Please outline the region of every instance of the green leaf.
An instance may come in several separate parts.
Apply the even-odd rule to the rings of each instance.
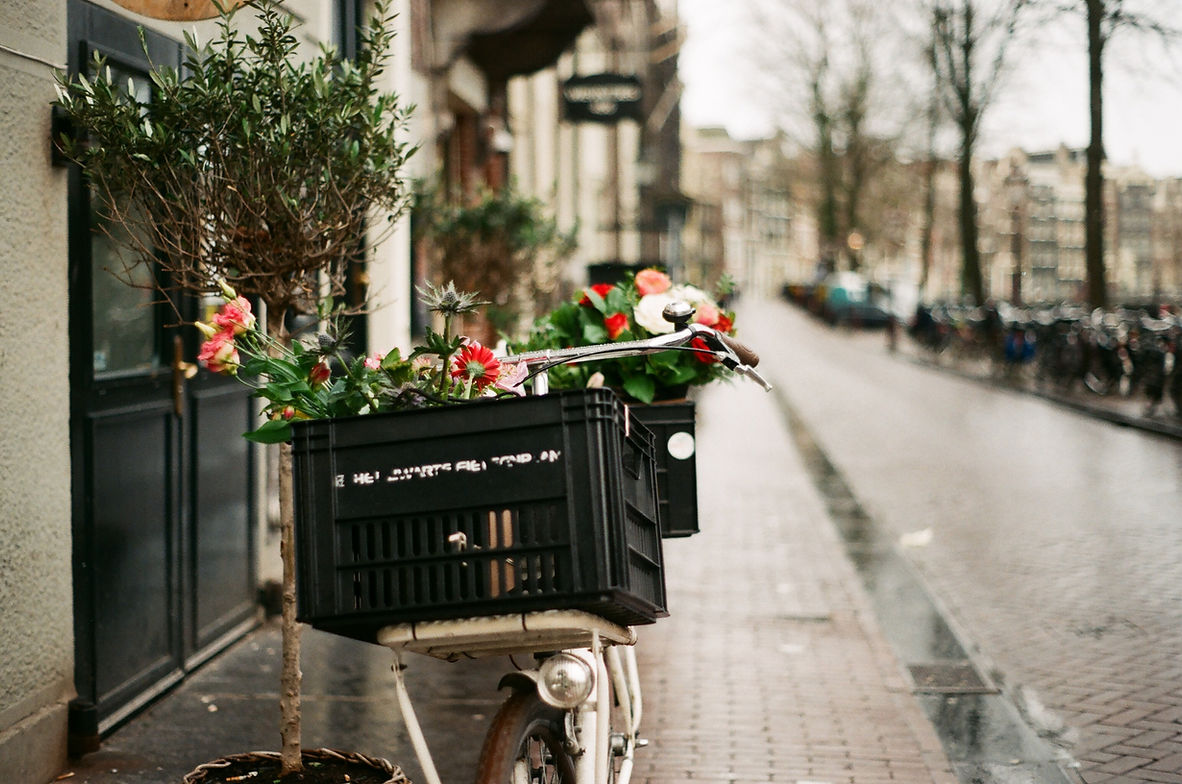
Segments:
[[[626,379],[623,385],[626,392],[632,397],[644,403],[651,403],[655,395],[655,382],[651,377],[644,375],[634,375]]]
[[[280,419],[267,421],[257,429],[243,434],[245,439],[258,443],[268,444],[281,443],[291,439],[291,427],[288,421]]]
[[[586,295],[589,301],[594,308],[602,314],[606,314],[608,305],[604,298],[595,291],[588,289]]]
[[[607,330],[602,324],[584,323],[582,333],[583,341],[588,344],[604,343],[609,341],[609,336]]]
[[[633,302],[629,296],[621,287],[617,285],[608,292],[606,299],[606,305],[610,313],[625,312],[630,312],[633,308]]]

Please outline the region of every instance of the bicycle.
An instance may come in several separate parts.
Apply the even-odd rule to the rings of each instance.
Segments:
[[[566,782],[570,784],[629,784],[635,751],[646,743],[638,736],[643,704],[634,646],[637,638],[634,630],[582,610],[544,610],[517,614],[402,623],[386,626],[377,633],[377,642],[395,652],[395,683],[398,702],[413,747],[428,784],[441,784],[405,685],[403,654],[410,652],[449,660],[490,655],[534,654],[539,660],[538,668],[511,672],[502,678],[498,688],[510,687],[511,692],[494,717],[483,742],[476,773],[477,784]],[[546,371],[555,366],[680,349],[707,355],[770,390],[768,382],[754,369],[759,357],[746,346],[704,325],[692,323],[694,308],[678,301],[665,308],[664,317],[675,326],[672,332],[649,339],[525,353],[507,357],[502,361],[527,364],[535,396],[549,392]],[[466,544],[458,538],[450,543],[461,549]]]

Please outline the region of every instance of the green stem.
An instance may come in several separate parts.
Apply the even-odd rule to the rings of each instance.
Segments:
[[[441,359],[443,360],[440,374],[439,392],[441,397],[447,397],[448,382],[450,365],[451,351],[447,350]],[[444,319],[444,328],[443,337],[444,345],[450,345],[451,335],[451,325],[453,316],[450,314],[445,314]]]

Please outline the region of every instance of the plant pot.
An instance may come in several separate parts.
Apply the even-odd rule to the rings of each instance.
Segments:
[[[370,757],[354,752],[342,752],[329,749],[311,749],[302,751],[304,771],[300,774],[279,780],[280,752],[252,752],[228,756],[200,765],[182,779],[182,784],[260,784],[278,781],[282,784],[338,784],[344,780],[354,784],[410,784],[400,768],[383,759]]]

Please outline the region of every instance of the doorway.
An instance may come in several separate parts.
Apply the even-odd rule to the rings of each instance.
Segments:
[[[219,303],[194,297],[166,305],[152,288],[156,271],[141,265],[126,270],[114,241],[105,235],[77,167],[70,173],[70,273],[71,429],[75,644],[75,680],[80,702],[96,713],[99,732],[109,731],[253,624],[257,606],[253,453],[241,434],[253,426],[249,391],[237,381],[196,370],[197,331],[182,324],[203,316]],[[152,94],[148,63],[181,66],[182,45],[156,33],[146,32],[147,56],[135,22],[82,0],[68,0],[71,73],[88,68],[96,50],[106,56],[117,80],[145,96]]]

